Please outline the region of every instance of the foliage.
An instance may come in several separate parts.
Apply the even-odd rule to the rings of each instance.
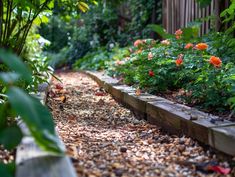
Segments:
[[[228,80],[231,84],[231,89],[230,90],[232,95],[230,99],[229,97],[229,100],[228,100],[231,105],[231,107],[235,113],[235,74],[232,74],[228,79]],[[233,72],[234,73],[235,73],[234,69]]]
[[[47,108],[42,105],[38,99],[22,90],[18,85],[23,81],[27,83],[32,83],[32,73],[28,67],[15,55],[11,54],[7,51],[0,49],[0,61],[4,63],[9,71],[0,73],[0,80],[4,87],[3,92],[0,96],[0,115],[1,119],[0,124],[0,143],[7,149],[11,150],[15,148],[21,141],[23,135],[14,117],[20,116],[20,117],[28,127],[31,134],[34,138],[38,145],[45,150],[50,151],[57,154],[61,154],[64,151],[57,139],[55,132],[53,120],[51,115]]]
[[[230,6],[222,12],[221,11],[220,17],[224,20],[222,21],[225,25],[226,23],[229,27],[224,31],[229,35],[231,35],[235,30],[235,0],[231,0]],[[233,46],[234,48],[235,44],[235,39],[234,37],[232,38],[228,41],[229,46]]]
[[[6,48],[11,48],[15,53],[20,54],[22,51],[28,34],[33,24],[38,25],[42,22],[47,22],[48,20],[47,16],[49,12],[48,9],[52,8],[53,6],[52,0],[29,1],[7,0],[9,1],[4,0],[0,0],[0,46]],[[44,12],[43,14],[41,13]]]
[[[72,15],[80,14],[79,9],[84,12],[89,9],[88,3],[97,3],[93,0],[79,1],[71,0],[33,0],[29,1],[25,0],[0,0],[0,84],[0,144],[4,146],[4,148],[11,150],[15,149],[17,145],[21,142],[23,135],[16,121],[20,119],[25,123],[36,142],[42,149],[46,150],[58,155],[64,155],[64,150],[55,133],[54,125],[51,114],[47,108],[46,109],[36,97],[27,93],[36,93],[38,90],[38,84],[45,81],[49,73],[48,70],[48,66],[46,63],[47,58],[42,55],[42,47],[49,42],[37,34],[37,27],[43,23],[47,23],[49,19],[48,18],[52,13],[51,9],[53,8],[55,4],[61,7],[65,4],[71,16]],[[2,176],[13,176],[14,170],[14,163],[8,164],[4,164],[0,163],[0,172]],[[19,55],[22,57],[23,61],[20,60]]]
[[[110,50],[112,51],[109,51],[105,48],[100,48],[93,52],[88,52],[84,57],[80,59],[73,65],[74,69],[78,69],[95,70],[101,70],[108,69],[105,67],[109,65],[107,64],[113,59],[117,59],[125,57],[129,55],[129,51],[125,48],[121,48],[120,50],[117,46],[114,48]]]
[[[198,29],[194,26],[177,31],[175,35],[166,34],[160,27],[156,26],[150,26],[163,34],[160,34],[169,38],[160,42],[150,39],[142,40],[138,40],[129,48],[129,52],[124,55],[121,55],[117,57],[111,53],[108,55],[113,58],[102,64],[100,68],[98,62],[91,62],[93,55],[83,59],[83,62],[76,62],[80,64],[76,66],[83,68],[89,65],[89,69],[106,69],[110,75],[121,79],[125,83],[137,87],[154,94],[167,93],[171,92],[175,94],[178,101],[192,105],[203,109],[209,112],[213,111],[222,112],[225,110],[229,110],[229,105],[235,99],[230,99],[230,102],[227,100],[231,97],[232,85],[229,78],[233,78],[234,73],[233,69],[235,65],[234,58],[235,53],[232,47],[224,45],[231,37],[222,33],[211,33],[201,38],[197,37]]]
[[[201,7],[205,7],[211,4],[211,0],[197,0],[197,3],[198,1]]]
[[[151,31],[150,29],[145,29],[149,22],[153,22],[160,23],[161,19],[161,1],[152,0],[144,1],[131,0],[125,1],[109,1],[101,0],[99,4],[89,6],[90,10],[86,13],[82,13],[72,18],[68,15],[64,13],[63,8],[59,6],[54,9],[53,13],[54,15],[47,24],[42,26],[39,33],[53,44],[46,48],[45,51],[50,53],[51,59],[54,67],[58,67],[73,63],[74,61],[83,57],[88,51],[95,52],[98,47],[107,47],[116,43],[122,47],[132,43],[137,38],[150,37]],[[70,50],[70,55],[65,55],[66,48]],[[151,21],[153,13],[156,17],[155,21]],[[58,61],[55,61],[57,57]]]

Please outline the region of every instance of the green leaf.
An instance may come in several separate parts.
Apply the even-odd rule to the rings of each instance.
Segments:
[[[21,77],[25,80],[29,82],[31,82],[32,78],[32,74],[30,70],[26,66],[20,59],[20,58],[15,55],[11,53],[6,51],[7,50],[0,49],[0,61],[1,61],[5,64],[12,70],[19,74],[20,74]]]
[[[13,164],[6,164],[0,163],[0,173],[2,177],[14,177],[13,170],[12,171],[13,168],[11,167],[15,165]]]
[[[0,130],[1,130],[5,127],[7,126],[7,111],[5,110],[9,110],[6,108],[8,108],[8,104],[3,103],[5,104],[0,104]]]
[[[26,124],[35,140],[38,145],[45,150],[60,154],[65,150],[59,145],[61,145],[58,138],[56,137],[55,132],[54,125],[51,114],[45,106],[43,106],[39,100],[29,95],[20,89],[16,87],[11,87],[8,91],[7,93],[9,101],[13,108]]]
[[[220,13],[220,17],[224,17],[227,13],[227,10],[225,10]]]
[[[170,34],[169,35],[166,31],[165,33],[165,29],[159,25],[153,24],[151,24],[147,26],[149,28],[153,31],[159,34],[161,37],[166,38],[171,38],[174,36]]]
[[[203,8],[209,5],[210,5],[211,1],[212,0],[197,0],[197,2],[199,2],[201,8]]]
[[[92,1],[94,5],[95,4],[97,6],[98,6],[98,2],[96,1]]]
[[[0,73],[0,81],[1,79],[4,83],[8,84],[11,84],[15,82],[19,79],[20,75],[16,73],[12,72],[9,72],[5,73]]]
[[[84,12],[88,11],[89,9],[89,7],[86,3],[82,2],[78,2],[78,6],[81,11]]]
[[[4,129],[1,131],[0,132],[0,144],[2,144],[6,149],[11,150],[13,149],[20,143],[23,136],[23,135],[19,127],[15,126],[11,126],[13,127],[8,127]]]

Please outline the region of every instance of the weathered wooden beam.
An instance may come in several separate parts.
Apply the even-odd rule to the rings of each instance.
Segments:
[[[29,131],[26,125],[19,119],[18,123],[24,135],[24,137],[21,142],[21,144],[17,147],[16,158],[16,177],[75,177],[77,176],[74,168],[71,161],[70,160],[67,156],[62,156],[56,155],[52,153],[44,151],[38,147],[38,146],[35,142],[34,138],[31,136]],[[44,93],[48,90],[45,90],[45,92],[42,92],[37,95],[42,102],[44,105],[46,101],[46,95],[48,95]],[[62,142],[62,141],[59,140],[61,144],[61,146],[64,146]],[[58,139],[60,138],[57,135]]]
[[[27,160],[17,165],[17,172],[16,176],[19,177],[76,177],[75,172],[72,166],[70,165],[71,163],[68,157],[67,157],[46,156],[42,157],[39,157]]]

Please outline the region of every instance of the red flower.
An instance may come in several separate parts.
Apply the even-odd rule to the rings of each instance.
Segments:
[[[154,73],[151,69],[149,72],[149,76],[152,77],[154,76]]]
[[[137,47],[138,47],[143,44],[143,41],[141,40],[137,40],[134,42],[134,46]]]
[[[193,44],[191,43],[187,43],[189,44],[186,44],[184,48],[187,49],[193,48]]]
[[[219,57],[211,56],[209,62],[215,67],[221,67],[222,63],[221,59]]]
[[[179,66],[183,64],[183,54],[179,54],[179,55],[175,62],[177,66]]]
[[[178,58],[175,62],[177,66],[179,66],[183,64],[183,59],[182,58]]]

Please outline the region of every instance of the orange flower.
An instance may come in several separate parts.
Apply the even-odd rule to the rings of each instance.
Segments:
[[[191,43],[187,43],[189,44],[186,44],[184,48],[187,49],[193,48],[193,44]]]
[[[152,52],[149,52],[148,55],[148,60],[152,60],[153,56]]]
[[[221,67],[222,63],[221,59],[219,57],[211,56],[209,62],[215,67]]]
[[[201,50],[206,50],[208,47],[209,46],[205,43],[200,43],[196,45],[196,49]]]
[[[137,40],[134,42],[134,46],[137,47],[138,47],[143,44],[143,41],[141,40]]]
[[[175,62],[177,66],[179,66],[183,64],[183,54],[179,54],[179,55]]]
[[[183,34],[183,31],[180,29],[178,29],[175,33],[176,36],[179,36]]]

